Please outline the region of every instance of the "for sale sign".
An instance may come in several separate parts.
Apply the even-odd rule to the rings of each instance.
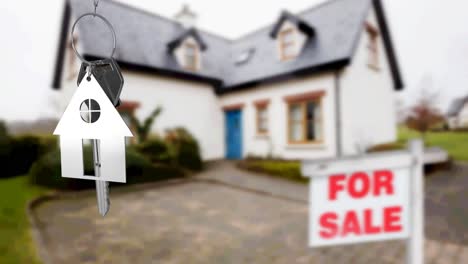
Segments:
[[[409,214],[410,199],[409,195],[411,175],[411,155],[402,152],[389,155],[380,155],[364,158],[324,162],[317,167],[317,163],[303,163],[303,174],[311,177],[310,192],[309,245],[313,247],[365,242],[408,238],[410,233]]]

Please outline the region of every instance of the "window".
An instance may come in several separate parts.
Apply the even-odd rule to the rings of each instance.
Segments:
[[[81,103],[80,108],[80,114],[83,121],[87,123],[93,123],[97,121],[98,121],[99,117],[100,117],[101,111],[99,104],[95,100],[91,99],[86,99]]]
[[[246,63],[251,59],[255,52],[255,48],[250,48],[239,54],[240,55],[236,58],[235,63],[237,65],[241,65]]]
[[[288,60],[294,58],[296,55],[295,31],[295,30],[291,28],[283,30],[279,34],[279,40],[281,60]]]
[[[371,68],[375,69],[379,69],[379,59],[378,40],[378,36],[379,36],[377,28],[368,23],[366,23],[366,28],[368,39],[367,47],[368,49],[368,66]]]
[[[196,45],[195,44],[187,43],[184,46],[184,58],[185,68],[193,71],[197,70],[198,66],[198,49]]]
[[[302,101],[289,102],[288,107],[288,141],[293,144],[302,143],[314,143],[323,141],[322,126],[322,106],[320,97],[315,99],[311,99]]]
[[[262,104],[264,105],[258,105],[256,106],[257,110],[257,134],[262,135],[267,134],[268,132],[268,105],[266,104]]]

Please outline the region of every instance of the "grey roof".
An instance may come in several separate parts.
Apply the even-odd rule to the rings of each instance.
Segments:
[[[117,61],[146,67],[191,73],[179,66],[172,54],[168,52],[168,44],[177,39],[187,30],[172,20],[112,1],[100,1],[98,12],[109,20],[114,27],[117,37],[117,48],[114,57]],[[95,57],[104,57],[109,55],[111,48],[112,38],[107,27],[100,21],[91,17],[77,24],[78,32],[78,42],[83,54]],[[225,55],[225,51],[231,46],[229,40],[199,31],[202,38],[209,47],[203,53],[203,68],[195,74],[202,77],[222,79],[222,67],[219,67],[220,61]],[[87,12],[92,12],[94,7],[89,1],[77,0],[69,0],[71,7],[71,17],[73,21],[80,15]]]
[[[189,28],[191,29],[188,29],[180,36],[174,40],[167,44],[169,51],[171,52],[176,48],[187,38],[191,36],[192,37],[197,41],[199,46],[202,51],[204,51],[208,48],[206,44],[200,36],[197,29],[193,28]]]
[[[333,0],[320,5],[295,15],[298,20],[314,29],[314,33],[307,41],[301,53],[296,59],[282,62],[277,59],[275,42],[270,35],[278,23],[275,23],[235,40],[231,40],[199,30],[194,31],[206,47],[202,55],[202,67],[198,72],[192,72],[184,69],[177,64],[173,55],[168,50],[168,44],[177,41],[188,33],[180,24],[172,20],[113,1],[101,1],[97,11],[107,18],[114,26],[117,36],[117,48],[114,58],[121,63],[154,69],[165,72],[219,81],[219,89],[223,92],[239,87],[255,84],[268,79],[294,75],[308,69],[320,69],[324,66],[335,64],[341,67],[349,63],[352,58],[367,15],[373,1],[380,4],[380,0]],[[110,36],[107,29],[100,23],[91,18],[88,23],[78,23],[79,37],[78,43],[82,46],[82,53],[90,57],[104,57],[109,55],[111,40],[106,41]],[[88,1],[76,0],[68,0],[71,8],[71,20],[84,13],[92,11],[93,7]],[[244,52],[250,50],[256,50],[246,63],[236,63],[237,58]],[[396,89],[400,89],[402,85],[397,65],[394,58],[396,70]],[[394,56],[390,40],[388,37],[387,49]]]
[[[231,63],[227,65],[228,71],[231,73],[223,79],[226,87],[235,86],[244,83],[289,73],[292,73],[298,70],[342,60],[350,59],[352,56],[367,13],[371,4],[370,0],[334,0],[298,14],[303,20],[315,28],[315,35],[305,45],[301,53],[296,59],[282,62],[278,60],[276,43],[270,37],[271,26],[259,30],[237,40],[232,44],[231,52],[234,56],[238,54],[252,46],[256,47],[256,52],[249,62],[239,67]]]
[[[452,102],[449,107],[447,114],[448,118],[449,117],[457,116],[459,113],[463,108],[466,103],[468,103],[468,96],[460,98],[458,98],[452,101]]]
[[[281,13],[281,14],[280,18],[278,20],[271,31],[270,35],[272,38],[276,38],[281,28],[281,27],[285,21],[289,21],[297,26],[298,29],[304,33],[309,36],[313,36],[315,32],[315,29],[310,25],[299,17],[285,10]]]

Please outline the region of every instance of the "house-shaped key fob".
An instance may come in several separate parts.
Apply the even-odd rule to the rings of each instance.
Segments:
[[[62,177],[71,178],[126,183],[125,137],[133,137],[130,130],[92,74],[89,81],[84,79],[79,87],[75,92],[68,105],[53,134],[60,136],[60,143],[61,165]],[[99,145],[100,167],[100,174],[98,178],[96,175],[85,175],[83,156],[83,150],[86,140],[97,140]]]

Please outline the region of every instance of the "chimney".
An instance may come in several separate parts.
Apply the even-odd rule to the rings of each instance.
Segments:
[[[191,11],[189,6],[186,4],[185,3],[182,7],[182,8],[174,17],[174,19],[180,23],[183,27],[187,28],[191,28],[196,26],[197,15],[192,11]]]

